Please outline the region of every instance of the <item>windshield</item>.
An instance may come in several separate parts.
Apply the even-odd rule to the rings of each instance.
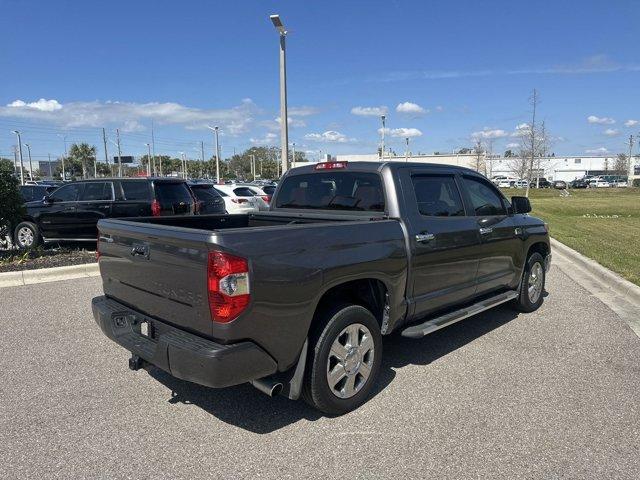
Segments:
[[[316,209],[358,211],[384,211],[384,197],[379,175],[374,173],[347,172],[346,171],[302,174],[286,178],[277,196],[276,208]]]

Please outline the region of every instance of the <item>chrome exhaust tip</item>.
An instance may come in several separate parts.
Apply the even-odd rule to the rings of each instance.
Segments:
[[[283,389],[283,383],[268,378],[264,378],[251,381],[250,383],[257,389],[269,396],[272,397],[279,395]]]

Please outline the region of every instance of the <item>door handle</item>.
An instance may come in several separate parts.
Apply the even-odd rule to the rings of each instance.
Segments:
[[[434,239],[435,235],[431,233],[420,233],[415,236],[416,241],[421,243],[430,241]]]
[[[480,234],[485,235],[493,232],[493,228],[489,227],[484,227],[479,229]]]

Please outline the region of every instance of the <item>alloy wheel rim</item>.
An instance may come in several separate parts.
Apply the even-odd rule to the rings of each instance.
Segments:
[[[371,374],[375,352],[373,339],[370,330],[364,325],[357,323],[348,326],[341,331],[332,344],[327,361],[327,382],[332,393],[339,398],[350,398],[357,394],[367,382]]]
[[[543,281],[544,275],[542,265],[537,261],[532,267],[529,275],[528,286],[528,295],[530,303],[536,303],[541,295],[543,287]]]
[[[26,227],[22,227],[18,232],[18,239],[21,245],[26,246],[30,246],[33,244],[34,236],[33,232],[30,228]]]

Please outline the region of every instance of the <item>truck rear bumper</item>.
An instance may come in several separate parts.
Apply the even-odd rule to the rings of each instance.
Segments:
[[[93,316],[105,335],[143,360],[160,368],[175,377],[202,385],[217,388],[240,384],[271,375],[277,371],[277,365],[274,359],[255,343],[248,341],[226,345],[220,344],[166,324],[127,307],[110,298],[102,296],[92,299]]]

